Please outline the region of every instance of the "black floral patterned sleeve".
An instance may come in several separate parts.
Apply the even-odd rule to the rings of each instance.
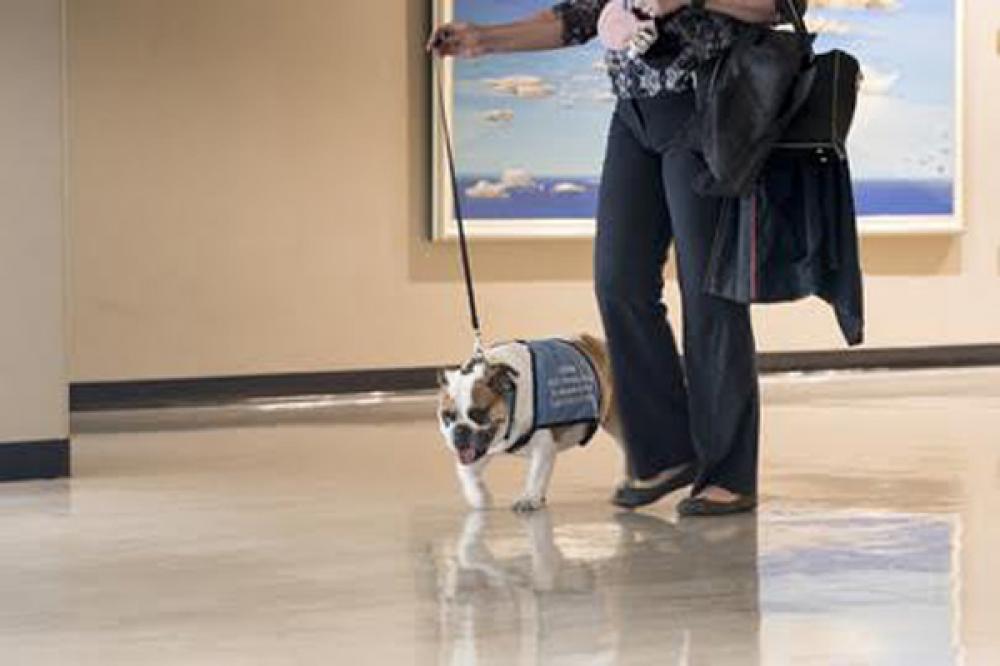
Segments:
[[[749,28],[749,24],[721,12],[696,10],[690,7],[683,7],[677,11],[657,19],[659,38],[651,50],[641,57],[632,57],[627,51],[605,49],[604,61],[612,86],[612,90],[617,98],[647,98],[689,90],[693,87],[694,73],[697,67],[719,56],[734,43],[742,31]],[[562,40],[564,45],[584,44],[597,35],[597,26],[601,13],[608,2],[621,0],[562,0],[551,8],[560,19],[563,27]],[[789,14],[781,9],[786,0],[775,0],[775,21],[783,21]],[[797,7],[804,11],[809,0],[793,0]]]
[[[564,46],[582,44],[596,36],[598,20],[603,9],[609,0],[564,0],[552,6],[552,10],[562,21],[562,39]]]

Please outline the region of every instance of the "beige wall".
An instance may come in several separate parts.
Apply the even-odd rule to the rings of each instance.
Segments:
[[[428,98],[423,43],[427,1],[339,2],[325,0],[69,0],[71,84],[73,326],[72,377],[90,380],[426,365],[457,361],[470,350],[456,247],[423,241],[428,215]],[[965,151],[967,234],[942,238],[867,238],[863,244],[869,347],[997,342],[1000,338],[1000,64],[993,41],[1000,18],[997,2],[967,1]],[[591,291],[590,241],[492,242],[475,245],[473,255],[487,337],[530,336],[600,326]],[[841,349],[845,347],[830,309],[816,298],[797,303],[755,307],[756,334],[760,350]],[[679,324],[676,283],[667,283],[671,318]]]
[[[4,320],[0,328],[0,443],[66,438],[68,432],[65,341],[63,249],[64,245],[62,156],[63,136],[61,104],[62,92],[62,20],[59,0],[0,0],[0,201],[0,309]]]

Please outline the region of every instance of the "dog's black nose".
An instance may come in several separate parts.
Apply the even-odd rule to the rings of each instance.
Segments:
[[[453,432],[453,438],[456,445],[463,445],[467,444],[472,434],[472,430],[468,425],[462,424],[455,425]]]

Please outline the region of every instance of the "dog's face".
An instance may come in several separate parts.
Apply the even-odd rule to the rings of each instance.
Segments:
[[[504,394],[513,390],[513,369],[504,364],[488,364],[481,362],[459,370],[447,370],[439,373],[439,399],[437,412],[439,427],[447,445],[456,455],[462,464],[469,465],[503,448],[503,438],[510,415]]]

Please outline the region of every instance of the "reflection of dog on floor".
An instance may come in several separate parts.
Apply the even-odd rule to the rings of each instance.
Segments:
[[[492,529],[489,521],[497,516],[476,510],[466,516],[461,532],[454,544],[454,551],[438,562],[438,595],[440,605],[441,663],[563,663],[558,657],[586,655],[590,663],[613,663],[607,639],[611,622],[596,579],[596,564],[585,559],[567,556],[557,544],[548,510],[519,515],[520,530],[509,531]]]
[[[675,524],[649,514],[627,512],[614,515],[614,521],[578,522],[554,528],[548,509],[519,516],[520,529],[512,531],[500,523],[510,519],[477,510],[467,514],[457,539],[442,544],[435,559],[441,663],[579,663],[582,654],[588,663],[641,663],[684,664],[759,663],[759,612],[756,520],[738,516]]]
[[[493,345],[458,369],[440,373],[438,409],[439,428],[447,445],[456,454],[458,475],[465,498],[473,508],[486,508],[492,501],[482,479],[482,470],[492,456],[502,453],[520,454],[530,459],[523,495],[512,506],[517,511],[532,511],[543,507],[557,452],[589,442],[599,425],[618,442],[628,470],[615,403],[609,360],[605,342],[586,333],[570,338],[551,338],[529,341],[515,340]]]
[[[555,543],[549,512],[542,511],[523,519],[524,534],[527,538],[530,557],[530,567],[528,571],[506,568],[500,564],[486,542],[487,515],[476,511],[466,516],[455,552],[458,570],[468,573],[474,572],[479,574],[483,582],[493,586],[508,587],[513,584],[529,586],[539,592],[553,589],[556,575],[563,557]]]

